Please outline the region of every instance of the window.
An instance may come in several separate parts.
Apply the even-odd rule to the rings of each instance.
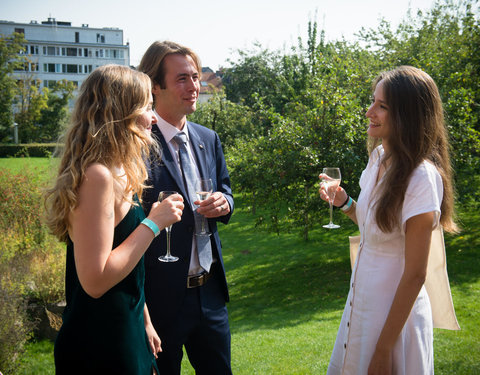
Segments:
[[[44,47],[44,53],[45,55],[54,56],[56,55],[56,48],[52,46],[46,46],[48,47]]]
[[[86,48],[84,48],[83,56],[86,57],[88,57],[89,53],[89,50]]]
[[[113,49],[111,51],[111,57],[115,59],[123,59],[124,55],[124,51],[123,50]]]
[[[56,85],[56,81],[54,80],[44,80],[43,82],[43,86],[46,87],[50,87],[50,88],[55,86]]]
[[[92,71],[92,65],[84,65],[84,72],[85,74],[93,72]]]
[[[78,66],[73,64],[67,64],[66,67],[66,73],[78,73]]]
[[[105,43],[105,36],[106,35],[102,34],[97,33],[97,43]]]
[[[21,34],[25,34],[25,32],[24,28],[15,28],[14,32],[17,33]]]
[[[80,37],[79,32],[75,32],[75,43],[79,43],[80,41]]]
[[[48,63],[50,64],[44,64],[44,72],[54,73],[56,72],[55,67],[56,64]]]
[[[99,58],[103,58],[104,56],[104,50],[102,49],[97,49],[99,50],[95,50],[95,57]]]
[[[66,48],[66,55],[69,56],[77,56],[77,52],[78,52],[77,48]]]
[[[31,45],[29,49],[30,50],[30,54],[33,55],[38,55],[39,53],[39,47],[37,46]]]

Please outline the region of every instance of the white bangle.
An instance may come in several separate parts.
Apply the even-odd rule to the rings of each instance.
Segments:
[[[344,212],[345,212],[349,210],[353,203],[353,200],[350,196],[346,204],[341,207],[340,209]]]
[[[148,227],[150,229],[151,229],[154,234],[155,238],[156,237],[160,234],[160,231],[157,225],[151,220],[147,218],[145,218],[141,223]]]

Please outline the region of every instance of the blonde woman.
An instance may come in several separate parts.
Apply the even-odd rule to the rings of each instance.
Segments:
[[[361,192],[357,203],[339,186],[333,205],[339,206],[359,226],[361,237],[358,253],[351,277],[350,289],[327,374],[384,375],[433,374],[433,330],[434,322],[431,304],[437,293],[446,293],[451,300],[446,271],[443,276],[446,284],[438,285],[432,294],[426,288],[425,283],[432,239],[439,233],[443,245],[440,228],[454,233],[457,229],[452,217],[454,201],[447,135],[440,96],[436,85],[429,75],[415,67],[403,66],[380,75],[375,82],[372,103],[366,114],[369,124],[367,132],[373,142],[369,162],[360,179]],[[443,246],[438,246],[432,250],[434,257],[444,257]],[[451,306],[453,322],[447,328],[459,329]],[[326,199],[325,191],[320,189],[321,198]]]
[[[171,196],[160,204],[155,202],[146,219],[139,202],[147,175],[144,162],[153,143],[150,133],[152,124],[156,121],[152,111],[151,81],[147,75],[123,66],[108,65],[97,68],[82,84],[73,114],[71,125],[65,136],[64,150],[55,184],[46,194],[48,222],[52,232],[67,245],[66,278],[66,306],[63,317],[63,323],[55,343],[54,357],[57,374],[150,374],[158,372],[154,359],[161,348],[161,342],[151,323],[144,297],[144,275],[143,254],[156,235],[165,227],[181,219],[184,201],[180,195]]]

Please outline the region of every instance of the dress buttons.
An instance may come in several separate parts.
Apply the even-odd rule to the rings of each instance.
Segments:
[[[344,345],[345,350],[347,345],[345,342]]]

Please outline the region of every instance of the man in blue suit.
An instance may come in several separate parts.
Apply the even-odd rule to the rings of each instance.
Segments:
[[[162,146],[162,157],[149,160],[149,184],[153,187],[146,190],[143,198],[146,213],[157,199],[160,191],[177,191],[183,196],[185,205],[181,222],[174,224],[171,234],[172,255],[179,258],[177,262],[165,263],[158,260],[159,256],[165,255],[166,247],[165,231],[154,240],[145,255],[145,294],[152,322],[162,341],[162,352],[158,354],[157,363],[161,374],[180,374],[184,346],[189,359],[197,374],[231,374],[230,333],[227,310],[225,304],[229,298],[217,222],[228,223],[234,208],[233,198],[230,186],[230,181],[219,137],[214,131],[200,125],[187,121],[186,116],[194,112],[200,89],[201,65],[197,55],[191,50],[174,42],[153,42],[144,55],[138,69],[149,75],[152,80],[155,111],[158,123],[153,125],[152,132]],[[210,178],[213,183],[213,193],[204,202],[197,201],[191,187],[192,173],[195,178]],[[195,214],[206,217],[211,236],[196,237]],[[185,133],[181,141],[177,140],[180,132]]]

